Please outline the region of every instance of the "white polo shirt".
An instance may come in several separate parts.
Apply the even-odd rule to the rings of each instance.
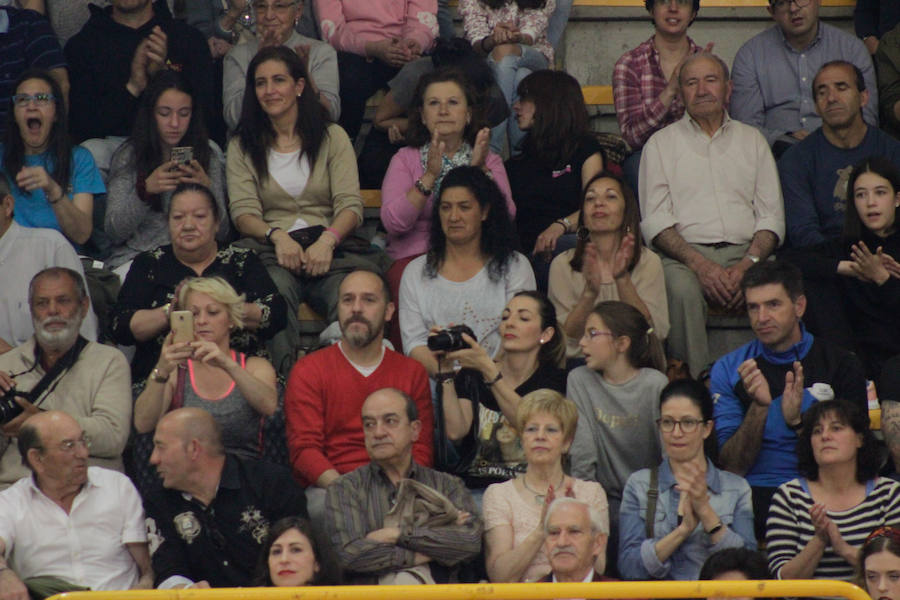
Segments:
[[[128,590],[139,580],[139,570],[125,544],[147,541],[144,511],[138,492],[126,476],[118,472],[98,467],[89,467],[87,481],[74,500],[69,514],[40,491],[31,476],[23,478],[0,493],[0,537],[6,545],[7,560],[21,580],[37,576],[55,576],[77,585],[97,590]]]

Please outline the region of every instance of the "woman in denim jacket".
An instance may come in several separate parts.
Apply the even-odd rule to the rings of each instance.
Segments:
[[[624,489],[620,515],[619,571],[624,578],[636,580],[657,579],[696,580],[705,560],[713,553],[724,548],[744,546],[754,550],[757,545],[753,531],[753,516],[750,486],[742,477],[717,469],[713,463],[715,445],[713,433],[712,400],[704,385],[690,380],[680,380],[669,384],[661,391],[659,427],[665,458],[657,469],[641,469],[630,476]],[[652,526],[647,525],[648,502],[653,502],[651,492],[654,487],[658,492]],[[652,471],[656,471],[656,485],[651,484]]]

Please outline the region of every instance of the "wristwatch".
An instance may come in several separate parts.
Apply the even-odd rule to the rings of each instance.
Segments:
[[[279,227],[270,227],[267,231],[265,235],[265,238],[267,242],[271,244],[272,243],[272,239],[271,238],[275,231],[282,229]]]
[[[756,264],[760,262],[760,257],[752,254],[746,254],[745,256],[749,261],[750,259],[751,263]]]
[[[157,366],[151,373],[150,378],[154,381],[160,383],[165,383],[168,381],[168,377],[163,375]]]

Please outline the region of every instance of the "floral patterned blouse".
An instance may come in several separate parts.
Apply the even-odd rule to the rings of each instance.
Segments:
[[[148,341],[140,342],[135,339],[130,327],[131,318],[137,310],[158,308],[173,300],[176,287],[183,279],[199,276],[176,258],[171,243],[140,254],[135,259],[123,284],[113,312],[113,338],[120,345],[136,345],[136,352],[132,362],[132,387],[141,387],[155,365],[168,329]],[[257,304],[261,308],[262,316],[259,328],[255,331],[245,329],[233,330],[231,337],[231,348],[251,356],[267,356],[264,343],[286,326],[287,309],[285,300],[278,292],[265,267],[255,253],[248,249],[229,246],[218,251],[215,259],[200,275],[205,277],[220,276],[230,283],[238,293],[246,294],[246,301]]]

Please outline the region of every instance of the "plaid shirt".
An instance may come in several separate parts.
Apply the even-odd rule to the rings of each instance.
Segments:
[[[658,98],[668,83],[659,64],[659,56],[652,37],[633,50],[626,53],[615,64],[613,76],[614,103],[621,134],[632,149],[636,150],[642,147],[653,133],[682,117],[684,113],[684,106],[677,94],[668,107],[664,106]],[[694,53],[702,50],[688,36],[689,52]]]
[[[416,551],[429,556],[433,562],[444,567],[454,567],[477,556],[481,549],[483,526],[478,508],[467,489],[457,477],[413,463],[407,477],[429,486],[445,495],[457,508],[473,515],[466,524],[433,528],[415,527],[403,531],[396,544],[381,543],[366,538],[367,534],[384,526],[384,518],[396,501],[396,488],[380,466],[370,463],[342,476],[327,488],[326,513],[329,517],[330,539],[337,552],[341,566],[353,584],[375,583],[379,575],[413,566]]]

